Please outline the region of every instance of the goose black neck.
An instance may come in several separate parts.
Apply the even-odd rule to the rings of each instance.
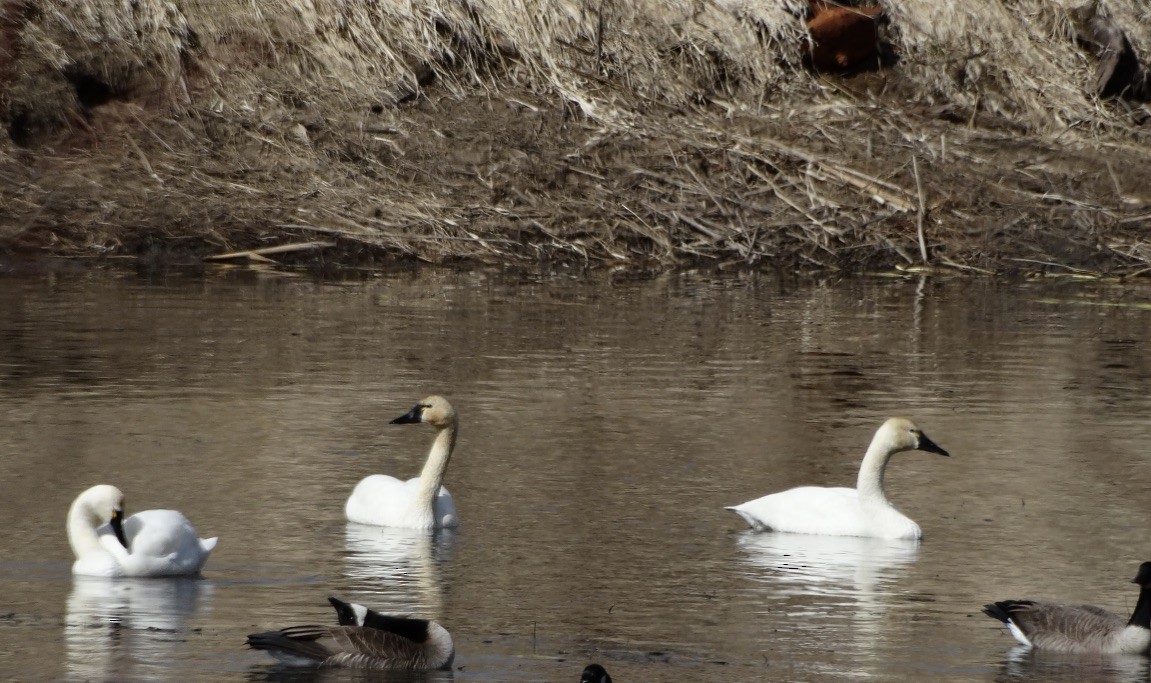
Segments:
[[[1141,585],[1140,594],[1138,600],[1128,625],[1137,626],[1144,628],[1151,628],[1151,584]]]

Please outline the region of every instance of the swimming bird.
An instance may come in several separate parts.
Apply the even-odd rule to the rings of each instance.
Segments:
[[[1085,605],[1066,605],[1052,602],[1028,600],[1008,600],[984,605],[984,613],[1006,624],[1013,636],[1024,645],[1040,649],[1068,653],[1151,654],[1151,562],[1143,562],[1132,582],[1140,586],[1139,597],[1130,619],[1124,620],[1121,616],[1095,606]]]
[[[185,516],[175,510],[145,510],[124,519],[124,494],[112,485],[97,485],[81,493],[73,502],[68,513],[67,528],[69,543],[76,557],[71,571],[76,575],[107,577],[138,577],[193,576],[199,573],[217,542],[217,538],[201,539]]]
[[[905,418],[890,418],[877,430],[861,463],[856,488],[798,487],[726,508],[737,513],[755,530],[843,536],[859,536],[895,539],[921,539],[921,528],[912,520],[898,511],[886,498],[884,490],[884,474],[887,463],[895,453],[916,449],[945,456],[950,455],[930,439],[912,422]]]
[[[459,525],[454,503],[450,493],[441,485],[456,442],[458,422],[455,410],[447,400],[438,396],[430,396],[418,402],[407,414],[392,420],[390,424],[404,424],[427,423],[436,428],[437,433],[420,476],[406,481],[382,474],[370,475],[359,482],[348,499],[345,509],[347,520],[363,524],[422,529],[450,528]]]
[[[348,603],[333,597],[328,597],[328,601],[336,611],[338,624],[345,626],[367,626],[375,628],[385,628],[389,617],[357,603]]]
[[[304,625],[248,635],[247,644],[253,649],[264,650],[284,664],[295,666],[321,666],[381,670],[425,671],[450,668],[455,655],[453,639],[446,629],[434,621],[385,615],[356,604],[328,598],[338,614],[339,626]]]
[[[604,667],[598,664],[589,664],[583,671],[581,676],[580,683],[612,683],[612,679]]]

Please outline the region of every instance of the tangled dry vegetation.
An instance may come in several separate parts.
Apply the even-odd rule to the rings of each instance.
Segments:
[[[887,0],[882,54],[852,74],[817,73],[805,66],[808,0],[414,0],[408,4],[367,0],[136,0],[0,0],[0,116],[9,135],[0,136],[0,247],[10,252],[196,258],[241,250],[250,258],[404,259],[650,265],[700,262],[824,268],[939,267],[971,271],[1040,270],[1137,274],[1151,265],[1151,114],[1131,89],[1097,95],[1102,48],[1084,39],[1084,16],[1105,16],[1134,56],[1151,55],[1151,7],[1142,0]]]

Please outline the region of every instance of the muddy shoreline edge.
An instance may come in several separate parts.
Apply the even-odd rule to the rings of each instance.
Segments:
[[[294,77],[291,60],[271,61],[230,34],[209,31],[187,6],[179,46],[155,70],[116,72],[115,49],[83,58],[88,45],[78,28],[55,43],[72,47],[70,65],[45,73],[32,28],[49,35],[54,29],[32,1],[8,3],[26,9],[19,50],[5,53],[4,120],[9,134],[0,144],[0,251],[19,258],[54,256],[189,263],[208,258],[269,263],[428,263],[621,267],[648,270],[702,265],[803,270],[937,269],[974,274],[1042,272],[1137,277],[1151,272],[1151,131],[1145,106],[1121,101],[1097,102],[1087,92],[1093,118],[1035,120],[976,91],[971,98],[924,91],[913,77],[910,50],[895,67],[844,74],[815,73],[785,61],[773,83],[755,82],[752,67],[734,77],[709,63],[677,67],[698,82],[639,86],[620,67],[605,66],[605,53],[625,64],[623,49],[573,53],[599,67],[576,73],[582,90],[542,86],[523,45],[496,41],[460,48],[460,27],[442,38],[454,51],[391,71],[332,84],[332,65],[308,78]],[[274,45],[285,54],[304,42],[298,37]],[[261,67],[237,76],[239,65]]]

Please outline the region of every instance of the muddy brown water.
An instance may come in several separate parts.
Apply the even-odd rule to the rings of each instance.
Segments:
[[[427,680],[576,681],[586,662],[603,662],[617,681],[1147,681],[1147,659],[1051,657],[1019,652],[1005,630],[978,612],[985,601],[1046,596],[1129,612],[1137,595],[1129,580],[1151,550],[1145,529],[1151,504],[1151,290],[1089,283],[863,278],[786,285],[768,276],[679,274],[638,281],[612,275],[536,278],[488,272],[422,271],[340,283],[266,273],[224,271],[213,275],[33,274],[0,277],[0,676],[24,680],[364,680],[353,671],[293,672],[242,646],[251,631],[333,619],[324,597],[338,595],[386,611],[435,617],[456,635],[456,669]],[[889,494],[926,532],[922,544],[751,533],[724,506],[799,484],[850,485],[873,429],[890,414],[908,415],[953,456],[898,454],[888,472]],[[123,488],[130,510],[169,506],[184,511],[203,535],[221,537],[201,580],[73,580],[63,518],[74,495],[99,481]],[[430,429],[386,424],[433,391],[451,397],[461,416],[461,437],[447,477],[463,523],[457,531],[431,535],[346,524],[341,509],[355,481],[374,472],[415,477],[430,443]]]

